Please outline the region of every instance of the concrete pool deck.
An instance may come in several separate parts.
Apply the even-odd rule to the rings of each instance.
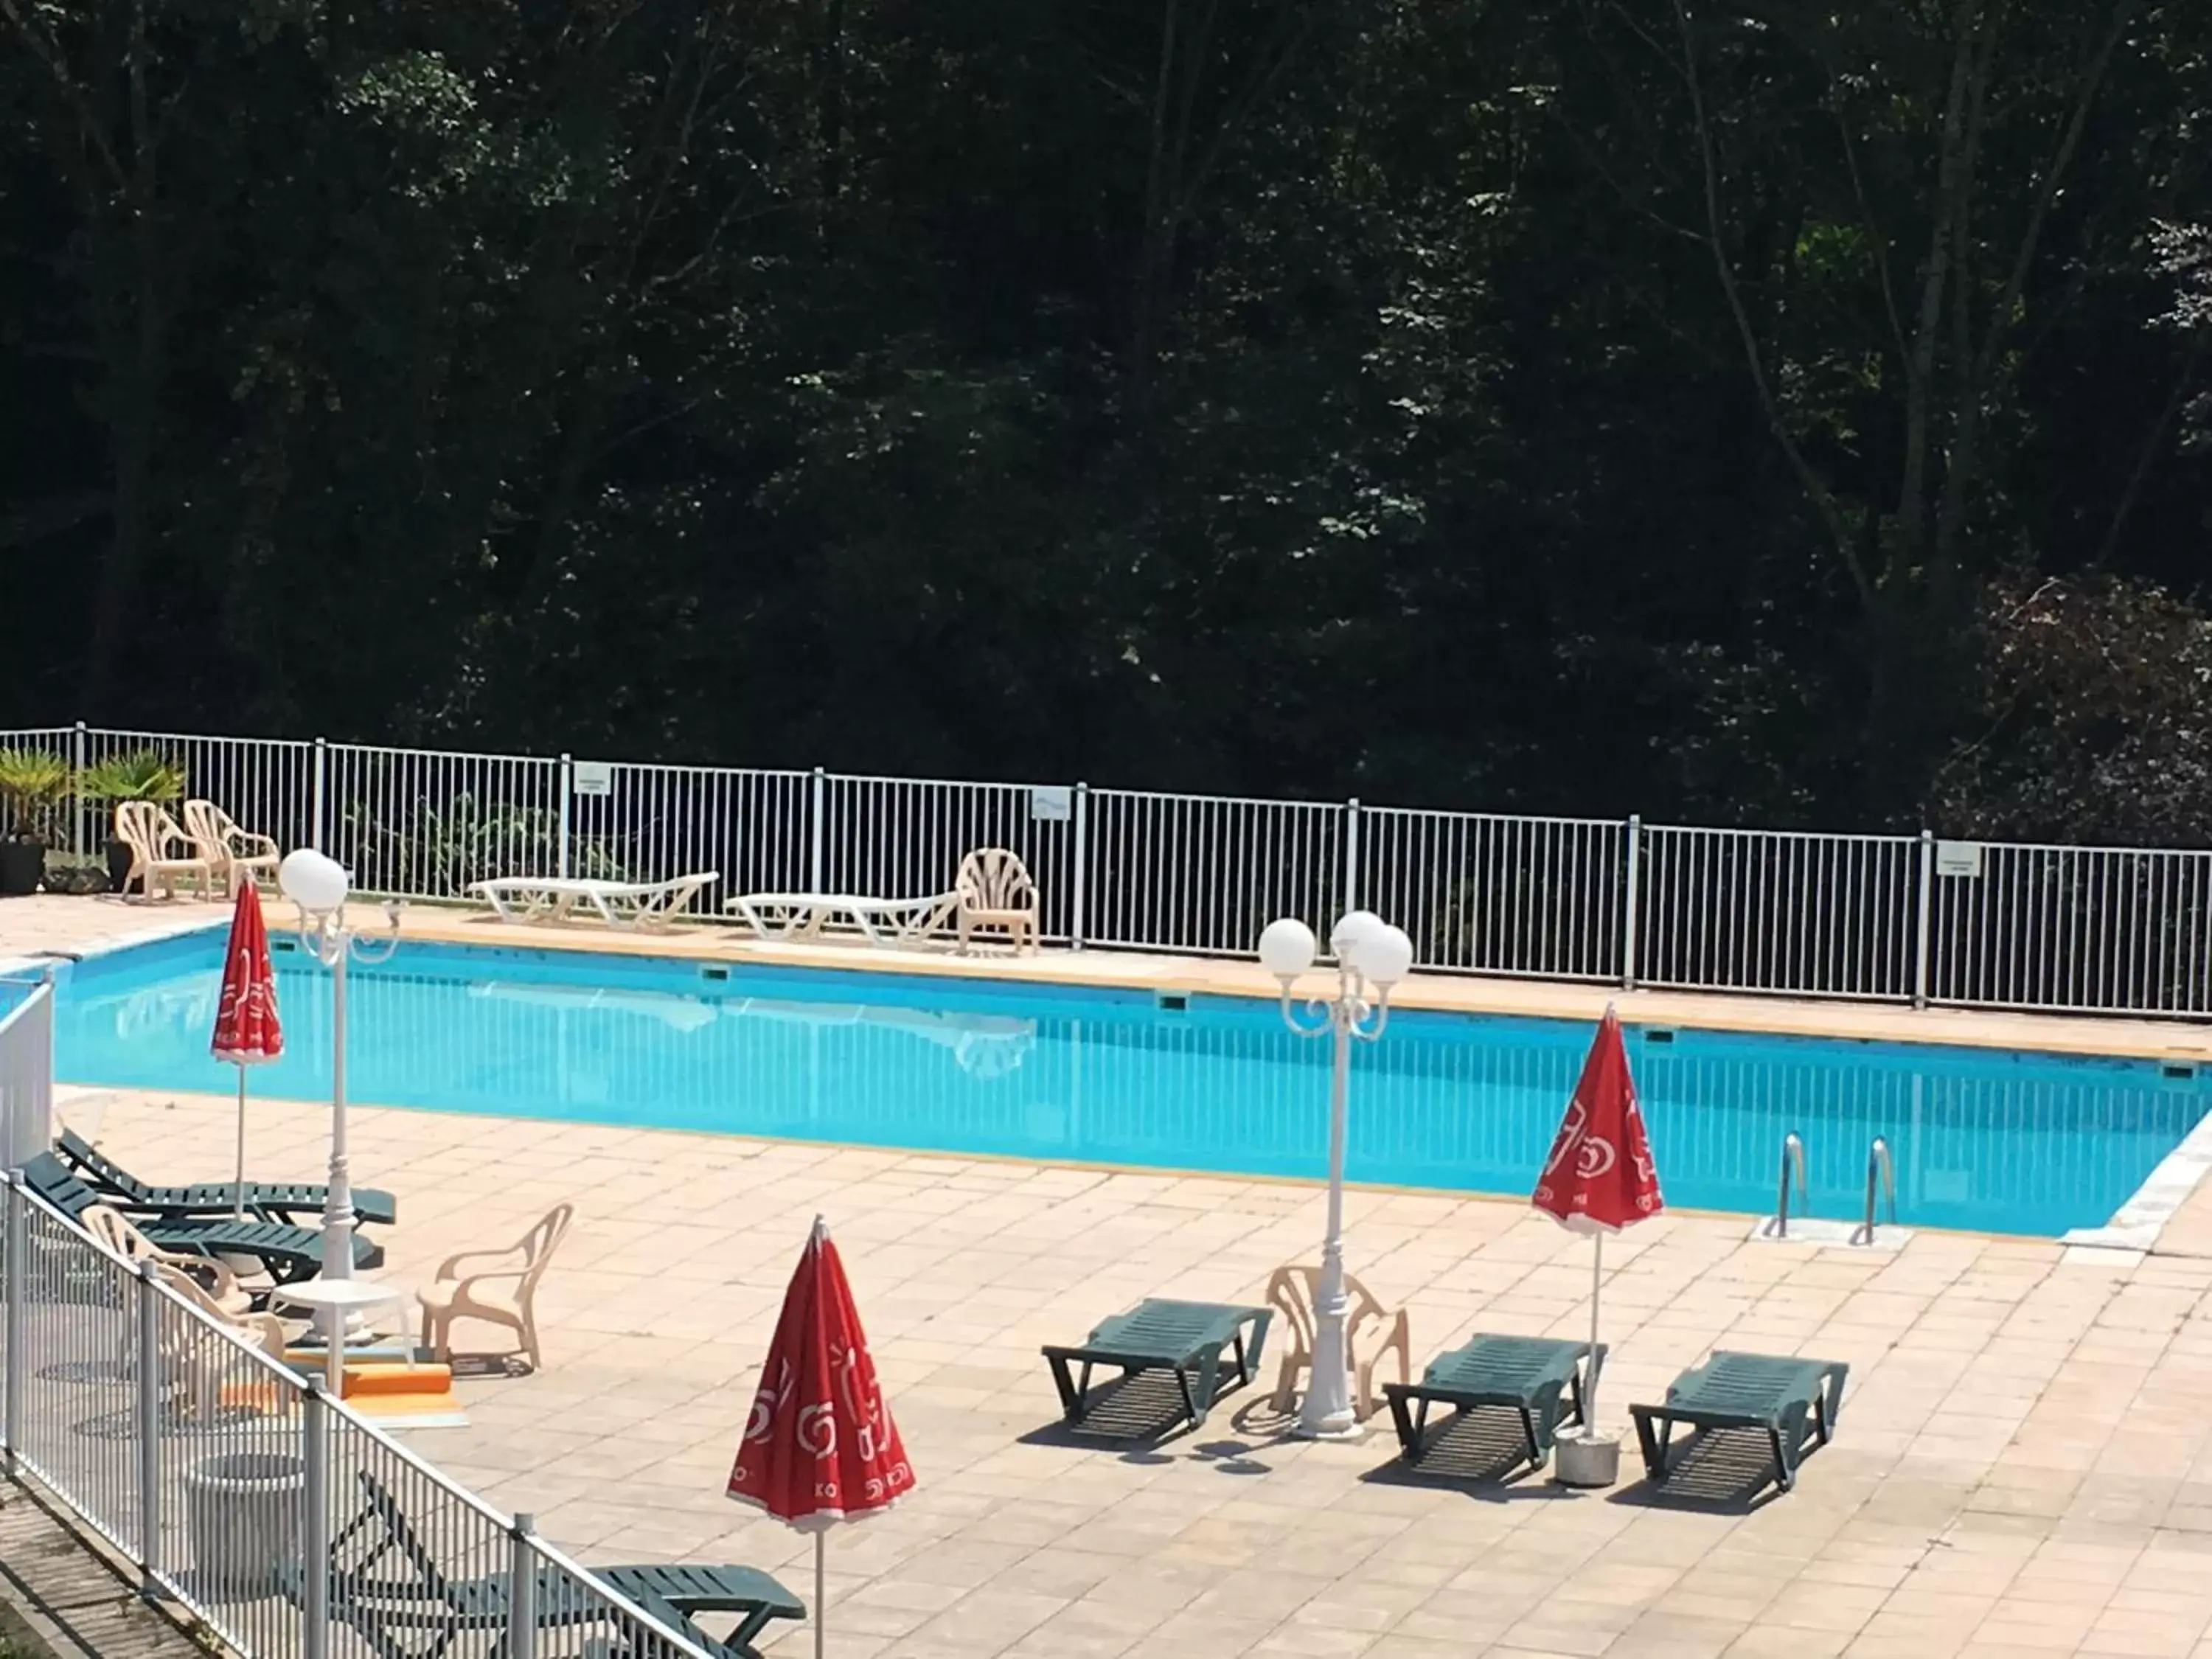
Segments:
[[[1361,1445],[1288,1441],[1253,1389],[1226,1398],[1204,1431],[1148,1446],[1066,1437],[1038,1349],[1147,1294],[1253,1301],[1273,1266],[1313,1257],[1322,1200],[1313,1185],[1116,1172],[369,1107],[352,1117],[355,1170],[400,1198],[385,1278],[415,1285],[451,1250],[507,1243],[553,1202],[573,1201],[578,1222],[540,1291],[546,1370],[457,1382],[470,1425],[406,1437],[437,1465],[589,1561],[674,1559],[762,1565],[806,1594],[809,1541],[720,1496],[784,1285],[813,1215],[830,1218],[921,1486],[896,1510],[830,1537],[831,1652],[842,1659],[1058,1659],[1159,1650],[1427,1659],[1476,1654],[1687,1659],[1692,1656],[2212,1655],[2212,1260],[2070,1252],[2054,1243],[1923,1232],[1884,1254],[1746,1243],[1741,1219],[1668,1215],[1607,1250],[1605,1424],[1717,1346],[1844,1359],[1853,1370],[1836,1443],[1807,1459],[1796,1492],[1751,1506],[1655,1496],[1630,1457],[1612,1492],[1406,1476],[1386,1426]],[[1516,1201],[1355,1190],[1347,1198],[1347,1261],[1384,1303],[1409,1309],[1416,1364],[1474,1330],[1576,1335],[1588,1323],[1589,1246]],[[235,1110],[228,1097],[65,1090],[64,1115],[155,1179],[220,1175]],[[326,1111],[311,1103],[253,1103],[252,1164],[265,1177],[315,1178],[325,1157]],[[796,1659],[811,1636],[794,1627],[775,1644]]]
[[[1228,1396],[1203,1431],[1145,1446],[1067,1437],[1038,1349],[1147,1294],[1255,1301],[1274,1266],[1315,1257],[1323,1205],[1313,1184],[1103,1170],[365,1106],[352,1117],[356,1178],[399,1195],[385,1278],[419,1285],[452,1250],[507,1243],[553,1202],[574,1201],[579,1219],[540,1292],[545,1372],[458,1383],[470,1426],[408,1436],[427,1457],[586,1559],[745,1560],[807,1592],[808,1540],[720,1497],[783,1286],[814,1213],[830,1218],[921,1486],[896,1511],[830,1537],[830,1651],[840,1659],[1077,1659],[1159,1650],[1401,1659],[1762,1656],[1997,1659],[2054,1654],[2212,1656],[2212,1229],[2194,1224],[2201,1186],[2146,1254],[1923,1231],[1892,1253],[1746,1243],[1742,1218],[1667,1215],[1607,1249],[1605,1425],[1717,1346],[1817,1356],[1853,1367],[1837,1443],[1808,1459],[1796,1492],[1751,1506],[1655,1496],[1628,1455],[1621,1486],[1606,1493],[1405,1476],[1386,1427],[1362,1445],[1287,1441],[1252,1390]],[[1589,1248],[1514,1200],[1356,1189],[1346,1197],[1346,1261],[1385,1304],[1410,1310],[1415,1364],[1477,1329],[1576,1336],[1588,1326]],[[64,1089],[64,1115],[152,1179],[214,1178],[226,1167],[235,1107],[228,1097]],[[71,899],[0,906],[0,952],[91,949],[154,927],[220,921],[224,906],[132,907]],[[254,1102],[252,1162],[263,1178],[320,1178],[328,1117],[314,1103]],[[411,936],[669,951],[666,939],[489,925],[413,910]],[[678,936],[682,954],[931,970],[910,954],[778,950]],[[1511,1012],[1587,1017],[1606,992],[1452,980],[1436,994],[1509,997]],[[1083,953],[1083,975],[1182,970],[1214,977],[1224,964]],[[1778,1030],[1800,1004],[1652,994],[1660,1007],[1728,1003]],[[1841,1008],[1923,1029],[2014,1018]],[[2030,1020],[2002,1045],[2050,1048],[2046,1023],[2110,1032],[2131,1023]],[[1718,1027],[1705,1018],[1622,999],[1631,1018]],[[780,1632],[777,1652],[811,1651],[810,1631]]]

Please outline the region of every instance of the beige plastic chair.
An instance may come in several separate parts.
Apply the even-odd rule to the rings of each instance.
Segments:
[[[287,1395],[255,1366],[171,1309],[159,1316],[160,1345],[165,1373],[179,1380],[196,1413],[204,1422],[214,1419],[223,1405],[226,1383],[250,1398],[267,1414],[281,1410]],[[282,1322],[267,1311],[233,1314],[216,1303],[191,1274],[164,1264],[155,1269],[162,1282],[209,1320],[230,1329],[246,1344],[283,1365],[289,1339]]]
[[[157,884],[173,898],[181,878],[191,878],[200,897],[210,896],[214,871],[209,860],[194,850],[191,838],[159,805],[149,801],[126,801],[117,804],[114,817],[116,838],[131,848],[133,863],[125,887],[137,880],[144,896],[152,897]]]
[[[959,867],[955,885],[958,897],[957,950],[965,953],[977,928],[1003,929],[1015,951],[1037,951],[1039,930],[1039,897],[1036,884],[1020,857],[1004,848],[984,848],[969,853]]]
[[[204,1300],[226,1318],[242,1316],[252,1310],[252,1294],[240,1285],[234,1273],[223,1261],[167,1250],[149,1240],[128,1218],[109,1206],[88,1206],[80,1219],[94,1238],[134,1264],[148,1261],[173,1274],[180,1274],[191,1279]]]
[[[516,1331],[533,1371],[541,1367],[540,1346],[534,1318],[534,1294],[539,1279],[573,1220],[573,1206],[565,1203],[556,1206],[514,1245],[503,1249],[462,1252],[447,1258],[438,1268],[435,1281],[416,1291],[422,1311],[421,1341],[436,1361],[451,1361],[450,1327],[456,1318],[474,1318]],[[461,1263],[476,1261],[508,1263],[461,1275]],[[497,1281],[515,1280],[511,1291],[489,1288]]]
[[[184,807],[185,829],[202,858],[208,861],[226,896],[235,896],[240,878],[274,881],[282,857],[281,849],[272,837],[244,830],[219,806],[207,799],[187,799]]]
[[[1346,1326],[1348,1355],[1352,1363],[1356,1414],[1364,1420],[1376,1410],[1376,1372],[1382,1358],[1395,1351],[1399,1382],[1410,1382],[1410,1344],[1408,1316],[1404,1310],[1389,1310],[1355,1278],[1347,1274],[1344,1279],[1349,1306]],[[1279,1267],[1271,1277],[1267,1291],[1267,1303],[1283,1315],[1289,1340],[1271,1407],[1285,1414],[1295,1406],[1300,1374],[1310,1369],[1315,1351],[1316,1317],[1314,1309],[1321,1269],[1301,1265]]]

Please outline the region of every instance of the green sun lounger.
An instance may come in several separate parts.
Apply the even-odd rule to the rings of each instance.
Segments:
[[[1043,1346],[1067,1422],[1079,1425],[1087,1413],[1092,1366],[1111,1364],[1128,1377],[1150,1370],[1170,1370],[1176,1376],[1190,1428],[1201,1427],[1220,1388],[1224,1351],[1234,1351],[1237,1387],[1249,1382],[1256,1373],[1273,1314],[1269,1308],[1146,1298],[1135,1309],[1106,1319],[1080,1346]],[[1079,1379],[1071,1375],[1071,1364],[1081,1365]],[[1252,1327],[1249,1348],[1243,1329]]]
[[[350,1629],[379,1659],[441,1659],[466,1633],[505,1631],[513,1613],[512,1584],[506,1573],[464,1577],[449,1576],[386,1486],[366,1468],[355,1472],[362,1505],[331,1540],[330,1618]],[[753,1641],[773,1620],[804,1618],[805,1605],[770,1575],[748,1566],[638,1565],[587,1568],[590,1576],[726,1659],[760,1659]],[[607,1622],[608,1608],[600,1598],[579,1592],[571,1575],[549,1564],[541,1565],[533,1590],[534,1622],[541,1630]],[[277,1589],[297,1607],[306,1605],[302,1565],[294,1559],[277,1569]],[[731,1636],[720,1639],[704,1637],[692,1618],[702,1612],[728,1612],[739,1616]],[[610,1655],[629,1650],[622,1642],[603,1640],[586,1646]],[[481,1652],[481,1643],[471,1640],[464,1650]],[[490,1654],[504,1655],[504,1644],[495,1642]],[[657,1654],[664,1644],[654,1642],[646,1647]]]
[[[166,1249],[204,1255],[238,1255],[257,1258],[277,1283],[290,1284],[313,1276],[322,1266],[322,1237],[318,1231],[295,1225],[257,1220],[240,1222],[213,1218],[139,1218],[133,1223],[149,1241]],[[109,1200],[67,1169],[52,1152],[40,1153],[26,1163],[21,1172],[29,1190],[73,1220],[81,1220],[85,1210]],[[351,1240],[356,1266],[370,1268],[382,1264],[385,1255],[381,1248],[356,1232]]]
[[[1486,1407],[1512,1408],[1520,1417],[1531,1470],[1543,1468],[1561,1422],[1583,1422],[1583,1364],[1592,1350],[1587,1342],[1478,1334],[1468,1344],[1433,1358],[1418,1384],[1385,1383],[1384,1389],[1405,1463],[1417,1464],[1428,1449],[1427,1413],[1431,1404],[1449,1405],[1462,1413]],[[1596,1349],[1597,1364],[1602,1366],[1606,1346]]]
[[[1703,1364],[1684,1371],[1669,1385],[1664,1404],[1630,1407],[1648,1477],[1656,1484],[1668,1480],[1670,1436],[1676,1424],[1686,1424],[1700,1431],[1751,1431],[1764,1432],[1769,1440],[1774,1480],[1780,1491],[1790,1491],[1808,1439],[1825,1446],[1834,1431],[1848,1370],[1844,1363],[1717,1351]]]
[[[103,1154],[74,1131],[64,1130],[56,1146],[60,1158],[117,1208],[167,1218],[228,1218],[238,1202],[237,1184],[228,1182],[160,1186],[144,1182]],[[250,1218],[265,1221],[292,1224],[300,1217],[319,1218],[327,1200],[327,1188],[320,1184],[246,1182],[243,1206]],[[396,1219],[396,1201],[390,1194],[372,1188],[354,1188],[351,1196],[357,1222],[388,1225]]]
[[[744,1566],[672,1565],[592,1568],[592,1574],[648,1613],[724,1659],[760,1659],[753,1641],[772,1620],[803,1619],[805,1604],[769,1573]],[[726,1638],[716,1638],[704,1633],[694,1617],[700,1613],[734,1613],[739,1620]]]

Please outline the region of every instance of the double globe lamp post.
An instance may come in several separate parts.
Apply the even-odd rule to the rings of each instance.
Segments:
[[[331,1133],[326,1202],[322,1222],[323,1279],[343,1282],[353,1279],[356,1216],[351,1197],[347,1133],[346,1073],[347,968],[349,958],[370,963],[386,960],[397,947],[400,931],[397,905],[384,906],[388,932],[376,941],[366,940],[346,924],[345,908],[350,874],[333,860],[313,849],[301,848],[286,856],[278,870],[278,889],[297,907],[301,945],[332,973],[332,1038]],[[337,1321],[334,1316],[331,1338],[336,1347]]]
[[[1310,928],[1294,918],[1281,918],[1267,926],[1257,943],[1261,964],[1279,980],[1284,1020],[1300,1036],[1334,1038],[1327,1223],[1315,1310],[1315,1349],[1308,1387],[1295,1428],[1304,1438],[1352,1438],[1360,1432],[1352,1399],[1346,1328],[1349,1307],[1342,1259],[1342,1194],[1346,1133],[1347,1085],[1352,1041],[1380,1039],[1387,1024],[1389,994],[1410,969],[1413,948],[1406,933],[1367,910],[1353,910],[1338,921],[1329,935],[1336,981],[1333,994],[1297,999],[1292,985],[1314,965],[1317,943]]]

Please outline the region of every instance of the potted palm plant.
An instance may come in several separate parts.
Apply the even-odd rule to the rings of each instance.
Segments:
[[[109,802],[149,801],[166,806],[183,797],[187,780],[182,767],[155,749],[146,748],[113,755],[86,770],[78,782],[82,794]],[[111,836],[105,846],[111,891],[122,892],[132,864],[131,848]]]
[[[6,830],[0,841],[0,896],[23,896],[36,891],[42,878],[56,803],[68,789],[70,769],[60,757],[44,751],[24,749],[0,750],[0,801],[6,808]]]

